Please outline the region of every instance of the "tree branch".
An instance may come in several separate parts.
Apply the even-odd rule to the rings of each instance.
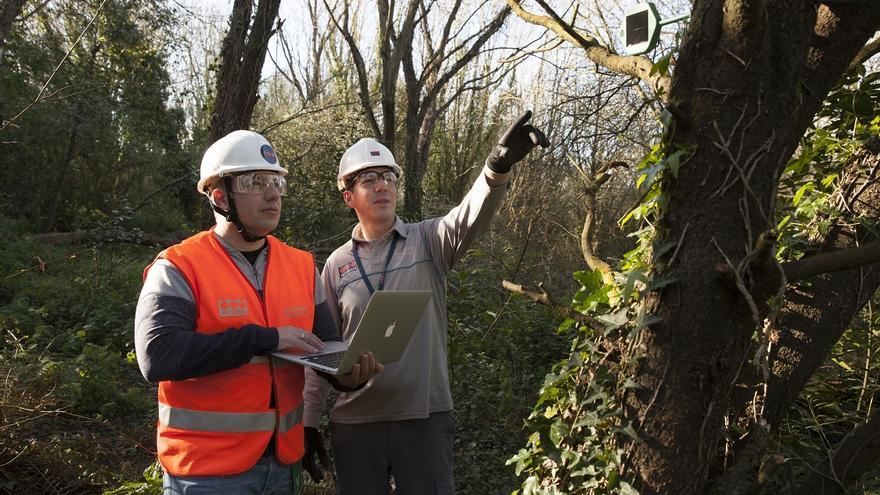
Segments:
[[[554,301],[551,295],[545,291],[541,285],[539,285],[540,292],[532,291],[524,288],[522,285],[503,280],[501,285],[508,291],[522,295],[531,300],[549,307],[558,314],[564,317],[569,318],[589,327],[598,330],[605,330],[605,324],[600,321],[577,312],[568,306],[564,306]]]
[[[581,250],[585,261],[590,268],[601,272],[603,281],[607,284],[613,284],[614,276],[610,265],[595,255],[593,248],[592,228],[596,206],[596,195],[599,189],[611,176],[608,172],[613,168],[629,166],[626,162],[618,161],[609,161],[604,164],[590,177],[578,166],[574,167],[582,174],[586,188],[585,196],[586,210],[580,241]]]
[[[806,495],[826,495],[843,494],[845,487],[862,476],[880,456],[880,412],[876,411],[867,423],[857,426],[841,444],[834,454],[813,469],[811,474],[795,492]]]
[[[657,73],[651,74],[653,62],[645,57],[618,55],[609,48],[603,46],[593,37],[579,33],[575,28],[563,20],[542,0],[537,0],[550,16],[541,16],[526,11],[522,6],[520,0],[506,0],[515,13],[526,22],[544,27],[551,30],[560,37],[583,49],[588,59],[617,73],[634,76],[647,83],[659,98],[665,100],[668,96],[671,82],[671,78]]]
[[[880,241],[874,241],[858,247],[833,251],[812,256],[792,262],[781,264],[789,282],[805,279],[817,275],[880,262]]]
[[[368,82],[368,78],[364,60],[353,36],[348,27],[347,20],[347,15],[348,3],[345,4],[345,27],[340,23],[330,6],[329,6],[325,0],[323,2],[333,24],[343,37],[351,52],[353,61],[356,69],[359,89],[358,94],[364,114],[375,136],[380,139],[383,137],[371,104]]]
[[[880,53],[880,36],[878,38],[864,46],[856,55],[848,67],[847,71],[851,71],[878,53]]]

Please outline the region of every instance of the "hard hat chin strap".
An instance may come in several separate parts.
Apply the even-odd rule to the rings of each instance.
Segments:
[[[240,221],[232,194],[232,180],[230,176],[225,176],[223,178],[229,210],[225,210],[218,206],[209,198],[213,210],[218,213],[224,216],[225,219],[235,225],[237,231],[241,234],[243,239],[247,242],[254,242],[265,239],[266,235],[261,236],[257,236],[249,232]]]

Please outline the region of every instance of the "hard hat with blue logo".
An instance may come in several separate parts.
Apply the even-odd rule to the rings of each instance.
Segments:
[[[246,130],[237,130],[228,134],[211,145],[206,151],[201,161],[200,176],[197,186],[198,192],[207,194],[206,187],[214,179],[243,172],[264,170],[286,175],[288,171],[280,165],[279,159],[271,145],[263,136],[255,132]]]

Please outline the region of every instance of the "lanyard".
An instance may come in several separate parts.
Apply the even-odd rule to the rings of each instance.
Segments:
[[[356,240],[353,244],[352,253],[362,278],[371,296],[375,291],[366,273],[359,256],[357,243]],[[383,290],[386,273],[397,244],[397,233],[395,230],[386,261],[379,281],[378,288],[379,291]]]

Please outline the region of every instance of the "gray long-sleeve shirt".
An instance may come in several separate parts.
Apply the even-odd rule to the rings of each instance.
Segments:
[[[254,355],[264,355],[276,350],[278,343],[278,329],[252,324],[209,335],[195,332],[196,306],[193,294],[186,280],[173,264],[166,260],[158,259],[150,269],[139,297],[135,318],[135,345],[138,362],[143,375],[148,381],[179,380],[203,376],[237,367],[249,362]],[[324,341],[341,339],[327,306],[323,285],[316,271],[315,290],[315,313],[312,332]],[[213,233],[254,288],[262,293],[267,261],[267,250],[262,251],[253,265],[237,250],[220,236]]]
[[[321,275],[327,294],[327,303],[345,341],[350,341],[370,298],[370,294],[354,261],[352,251],[353,243],[358,243],[358,253],[372,285],[376,288],[385,265],[393,236],[399,237],[387,269],[383,288],[390,290],[430,289],[434,294],[401,359],[386,365],[384,371],[369,381],[361,390],[340,394],[331,413],[331,421],[341,423],[358,423],[425,418],[431,413],[452,410],[453,404],[448,378],[447,351],[446,277],[456,260],[468,247],[477,235],[487,229],[504,196],[506,185],[491,187],[486,178],[488,173],[501,182],[506,181],[506,175],[495,174],[485,168],[461,203],[444,216],[415,223],[404,223],[398,218],[390,231],[380,239],[371,242],[364,239],[359,224],[354,228],[351,239],[329,256]],[[327,388],[308,373],[306,380],[304,425],[317,427],[326,398]]]

